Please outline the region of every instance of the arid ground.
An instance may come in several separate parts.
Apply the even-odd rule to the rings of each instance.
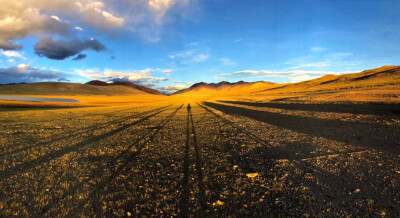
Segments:
[[[0,119],[0,216],[136,216],[143,215],[162,216],[238,216],[242,217],[281,216],[400,216],[400,105],[396,103],[387,104],[355,102],[307,102],[273,101],[259,102],[234,99],[187,100],[171,96],[157,102],[139,102],[91,107],[62,108],[2,108]]]

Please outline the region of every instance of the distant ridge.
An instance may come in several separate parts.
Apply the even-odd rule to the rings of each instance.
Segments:
[[[193,91],[207,90],[208,91],[232,91],[239,88],[252,87],[258,85],[264,86],[273,85],[276,83],[268,82],[264,81],[250,82],[239,81],[235,83],[231,83],[226,81],[221,81],[223,82],[215,83],[206,83],[202,82],[193,84],[191,87],[176,92],[173,94],[182,94]]]
[[[273,92],[278,93],[300,92],[319,91],[333,91],[344,90],[367,89],[365,88],[371,89],[375,87],[387,87],[396,85],[400,85],[400,66],[384,66],[379,68],[371,69],[356,73],[337,75],[330,74],[314,79],[296,83],[281,84],[281,86],[272,88],[268,88],[263,90],[257,91],[257,93],[265,93],[265,94]]]
[[[355,90],[368,89],[382,89],[382,87],[393,89],[400,85],[400,66],[384,66],[379,68],[371,69],[356,73],[342,74],[341,75],[329,74],[315,79],[294,83],[277,84],[269,82],[260,81],[256,82],[247,82],[241,81],[234,83],[223,81],[219,83],[205,83],[203,82],[197,83],[186,89],[184,89],[174,93],[174,95],[180,94],[191,95],[220,95],[224,96],[241,95],[266,95],[303,93],[314,92],[331,92]]]
[[[86,83],[86,84],[90,85],[99,86],[112,86],[119,85],[131,87],[141,91],[146,92],[151,94],[160,95],[164,95],[164,94],[154,89],[149,88],[139,85],[126,81],[120,81],[109,83],[98,80],[93,80]]]
[[[10,95],[8,94],[17,95],[82,95],[94,95],[117,96],[123,96],[146,95],[155,95],[149,92],[152,90],[146,88],[146,90],[147,91],[143,91],[145,88],[141,87],[135,88],[135,86],[118,84],[110,85],[99,85],[81,84],[75,83],[53,82],[41,82],[37,83],[15,84],[0,85],[0,95]]]

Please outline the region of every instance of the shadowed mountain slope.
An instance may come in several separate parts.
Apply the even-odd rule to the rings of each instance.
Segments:
[[[150,95],[150,93],[135,88],[130,86],[122,85],[110,85],[104,86],[85,84],[68,83],[56,82],[39,82],[41,83],[20,84],[8,85],[4,85],[0,86],[0,95],[18,95],[22,94],[27,95]]]

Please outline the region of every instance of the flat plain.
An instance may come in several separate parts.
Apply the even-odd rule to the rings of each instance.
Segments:
[[[400,112],[399,104],[355,103],[295,103],[286,101],[260,102],[231,99],[188,100],[171,96],[167,100],[156,102],[115,104],[103,106],[67,108],[3,109],[0,119],[0,216],[139,216],[143,215],[160,216],[299,216],[400,216]]]

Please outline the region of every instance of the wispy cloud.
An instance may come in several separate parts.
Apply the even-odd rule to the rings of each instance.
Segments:
[[[177,91],[188,88],[188,86],[184,85],[172,85],[168,86],[164,86],[158,89],[162,92],[169,94],[171,94]]]
[[[180,63],[185,64],[198,63],[207,61],[210,56],[209,54],[204,53],[199,50],[201,49],[189,49],[191,50],[187,50],[179,52],[174,53],[168,56],[171,60],[176,61],[177,61]]]
[[[0,54],[6,57],[11,58],[15,58],[26,59],[26,57],[25,57],[23,52],[14,51],[10,50],[6,50],[8,51],[0,51]]]
[[[313,52],[320,52],[325,51],[328,49],[324,47],[313,47],[309,49]]]
[[[329,74],[337,74],[337,75],[341,74],[354,73],[354,71],[333,72],[331,71],[313,71],[299,70],[281,71],[259,70],[260,71],[254,70],[245,70],[241,71],[236,71],[236,72],[217,75],[215,78],[218,79],[226,79],[231,78],[240,79],[248,77],[260,77],[258,78],[267,77],[275,77],[286,78],[290,80],[292,82],[297,82],[306,80],[313,79]]]
[[[220,58],[219,61],[220,61],[222,65],[231,66],[236,65],[237,63],[228,58]]]
[[[313,63],[305,64],[297,66],[290,67],[287,69],[297,69],[308,68],[312,67],[317,68],[322,68],[320,69],[327,67],[331,65],[330,63],[325,63],[322,62],[318,63]]]
[[[195,55],[194,57],[192,57],[191,61],[196,62],[202,62],[206,61],[209,57],[209,55],[203,54],[199,54]]]
[[[155,73],[161,73],[170,72],[173,70],[167,69],[152,69],[150,68],[142,70],[119,70],[107,69],[101,70],[97,68],[93,68],[91,69],[83,69],[85,70],[77,69],[75,70],[78,74],[85,77],[89,79],[97,80],[110,81],[129,81],[138,84],[144,85],[150,87],[155,87],[162,81],[168,81],[170,78],[162,77],[157,77],[152,75]]]

